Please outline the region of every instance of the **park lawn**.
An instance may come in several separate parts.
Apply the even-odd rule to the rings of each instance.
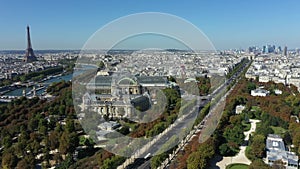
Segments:
[[[270,126],[274,132],[274,134],[281,135],[282,136],[286,131],[284,128],[280,127]]]
[[[251,109],[251,111],[260,111],[261,110],[259,106],[252,106]]]
[[[237,164],[232,164],[226,167],[226,169],[247,169],[250,167],[248,165],[244,164],[239,164],[235,163]]]

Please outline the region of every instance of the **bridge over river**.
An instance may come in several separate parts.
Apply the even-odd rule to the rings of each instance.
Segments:
[[[31,97],[35,94],[34,93],[38,96],[45,94],[47,87],[54,82],[58,82],[63,80],[68,81],[70,81],[71,80],[73,75],[71,74],[67,74],[69,75],[65,75],[51,76],[45,79],[43,80],[45,81],[35,82],[23,83],[19,83],[9,86],[7,86],[2,92],[1,91],[0,102],[9,102],[14,99],[18,98],[24,95],[24,91],[26,95],[26,96]]]

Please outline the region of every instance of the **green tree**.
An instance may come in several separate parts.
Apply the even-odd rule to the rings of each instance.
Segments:
[[[103,165],[99,168],[102,169],[113,169],[117,168],[121,163],[122,165],[122,163],[126,158],[119,156],[114,156],[110,158],[106,158],[108,159],[104,160]]]
[[[11,147],[12,143],[12,139],[10,135],[8,135],[4,137],[2,141],[2,144],[4,147],[6,149],[10,147]]]
[[[50,145],[49,138],[47,137],[45,137],[44,141],[45,145],[42,152],[43,152],[44,156],[43,155],[43,160],[46,161],[45,167],[43,168],[49,168],[50,166],[50,165],[49,161],[51,157],[50,152]]]
[[[243,127],[240,125],[230,125],[226,127],[224,132],[223,135],[229,143],[231,140],[231,142],[235,142],[237,144],[241,145],[243,143],[244,139]]]
[[[67,119],[66,123],[65,130],[70,133],[74,132],[75,130],[74,120],[70,119]]]
[[[295,145],[295,149],[298,150],[297,153],[300,154],[300,133],[295,133],[297,134],[293,135],[293,141],[292,139],[293,145]]]
[[[56,125],[57,120],[54,116],[50,116],[49,121],[48,127],[51,129],[54,129]]]
[[[19,169],[30,169],[35,168],[35,160],[34,156],[30,154],[31,155],[28,155],[21,159],[18,163],[16,168]]]
[[[36,141],[38,140],[36,140],[32,141],[29,145],[29,147],[31,151],[34,155],[37,155],[40,149],[40,147],[41,147],[39,142]]]
[[[70,166],[74,163],[73,159],[71,155],[67,155],[66,159],[62,162],[58,168],[59,169],[66,169],[70,168]]]
[[[264,154],[265,144],[265,137],[262,135],[254,135],[253,140],[251,144],[252,149],[252,153],[255,157],[260,159],[263,158]]]
[[[266,122],[257,127],[256,132],[257,134],[264,135],[266,138],[268,134],[272,134],[274,133],[273,129],[272,129],[267,121],[264,121]]]
[[[234,151],[229,147],[227,143],[223,143],[223,144],[219,146],[219,151],[222,156],[224,156],[233,155],[234,153]]]
[[[157,124],[151,129],[152,130],[146,131],[146,136],[151,137],[159,134],[159,133],[163,132],[166,127],[166,123],[165,122],[161,122]]]
[[[207,162],[205,157],[201,152],[197,151],[189,155],[187,162],[187,168],[190,169],[205,169],[207,166]]]
[[[190,169],[202,169],[207,168],[208,162],[209,159],[212,158],[215,153],[215,147],[214,145],[215,143],[213,139],[209,139],[204,143],[200,144],[196,152],[193,152],[193,153],[189,155],[187,162],[187,168]]]
[[[59,140],[60,145],[59,143],[59,152],[62,154],[67,154],[69,147],[69,141],[70,143],[69,138],[69,133],[65,132],[64,131]]]
[[[285,132],[283,138],[284,142],[288,145],[291,145],[292,144],[292,140],[291,136],[289,132]]]
[[[25,82],[26,78],[25,75],[24,75],[20,76],[20,78],[21,82]]]
[[[4,152],[2,156],[2,167],[3,169],[7,169],[14,168],[17,164],[17,157],[11,152]]]
[[[163,153],[152,157],[151,160],[150,165],[151,163],[151,168],[156,168],[160,166],[164,160],[165,159],[169,156],[168,155],[167,153]]]
[[[49,134],[49,141],[50,149],[53,150],[57,148],[58,148],[59,144],[59,140],[60,136],[58,132],[56,131],[51,131]]]
[[[105,68],[105,65],[103,61],[99,61],[97,64],[98,68],[101,69]]]
[[[59,114],[61,115],[65,115],[65,111],[66,109],[65,105],[61,104],[59,107]]]
[[[59,133],[63,131],[61,124],[58,122],[56,124],[55,131]]]
[[[33,131],[38,127],[38,123],[39,123],[37,119],[35,118],[31,118],[29,121],[28,125],[28,129],[31,131]]]
[[[69,133],[65,131],[60,138],[59,143],[60,143],[59,146],[59,150],[61,153],[62,154],[68,154],[66,153],[72,154],[75,150],[76,148],[79,144],[79,139],[76,133],[75,132],[71,133]]]
[[[248,93],[252,92],[250,91],[256,89],[256,87],[255,83],[251,82],[248,82],[247,85],[247,89]]]
[[[163,91],[165,95],[168,100],[168,105],[173,105],[175,106],[178,100],[179,98],[180,100],[180,96],[178,91],[174,89],[168,88],[164,89],[163,90]]]

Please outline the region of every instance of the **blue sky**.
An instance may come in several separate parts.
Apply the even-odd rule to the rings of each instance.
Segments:
[[[26,48],[26,26],[28,23],[31,27],[33,49],[80,49],[93,33],[106,24],[120,17],[134,13],[145,12],[158,12],[169,13],[183,18],[194,24],[208,36],[217,49],[241,48],[245,48],[251,45],[258,45],[273,44],[282,46],[286,45],[290,48],[300,47],[300,0],[289,0],[285,1],[279,0],[197,0],[193,1],[171,0],[119,0],[101,1],[91,0],[87,1],[61,0],[42,1],[24,0],[16,0],[6,1],[2,0],[0,4],[0,50],[9,49],[20,49],[22,50]]]

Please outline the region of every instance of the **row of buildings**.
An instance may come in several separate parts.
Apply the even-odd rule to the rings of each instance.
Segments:
[[[37,60],[33,62],[24,62],[23,60],[24,56],[22,56],[22,52],[18,53],[8,54],[0,54],[0,80],[9,79],[11,79],[16,76],[30,73],[31,72],[35,72],[44,70],[50,68],[60,66],[64,66],[59,63],[60,60],[65,59],[73,59],[77,57],[79,55],[72,52],[67,52],[49,53],[46,51],[42,52],[44,53],[36,55]]]
[[[78,57],[72,53],[63,54],[60,52],[55,54],[51,53],[43,52],[43,55],[36,55],[33,50],[30,37],[30,33],[29,26],[27,26],[27,47],[24,55],[24,51],[20,52],[13,51],[4,53],[0,53],[0,80],[8,79],[12,79],[13,77],[18,75],[27,74],[31,72],[35,72],[47,69],[48,68],[60,66],[58,60],[67,58],[72,59]]]
[[[245,75],[246,78],[252,79],[256,79],[260,82],[266,83],[272,81],[276,83],[281,83],[285,85],[293,85],[297,87],[300,92],[300,57],[298,56],[286,56],[274,54],[270,54],[268,55],[262,55],[256,56],[251,66]]]
[[[212,52],[198,53],[186,51],[179,51],[173,52],[153,50],[135,51],[131,53],[117,53],[111,55],[103,54],[87,54],[84,56],[79,56],[78,63],[82,60],[83,64],[88,64],[85,62],[89,59],[89,63],[96,63],[103,62],[105,66],[104,70],[98,71],[93,81],[88,82],[86,86],[87,90],[83,97],[83,108],[87,109],[91,108],[103,116],[107,116],[111,118],[131,117],[137,115],[136,109],[145,110],[159,102],[156,91],[166,88],[173,88],[179,85],[167,79],[171,76],[175,78],[184,79],[182,83],[197,82],[195,77],[206,76],[224,76],[238,63],[244,58],[243,56],[231,55],[222,55]]]

